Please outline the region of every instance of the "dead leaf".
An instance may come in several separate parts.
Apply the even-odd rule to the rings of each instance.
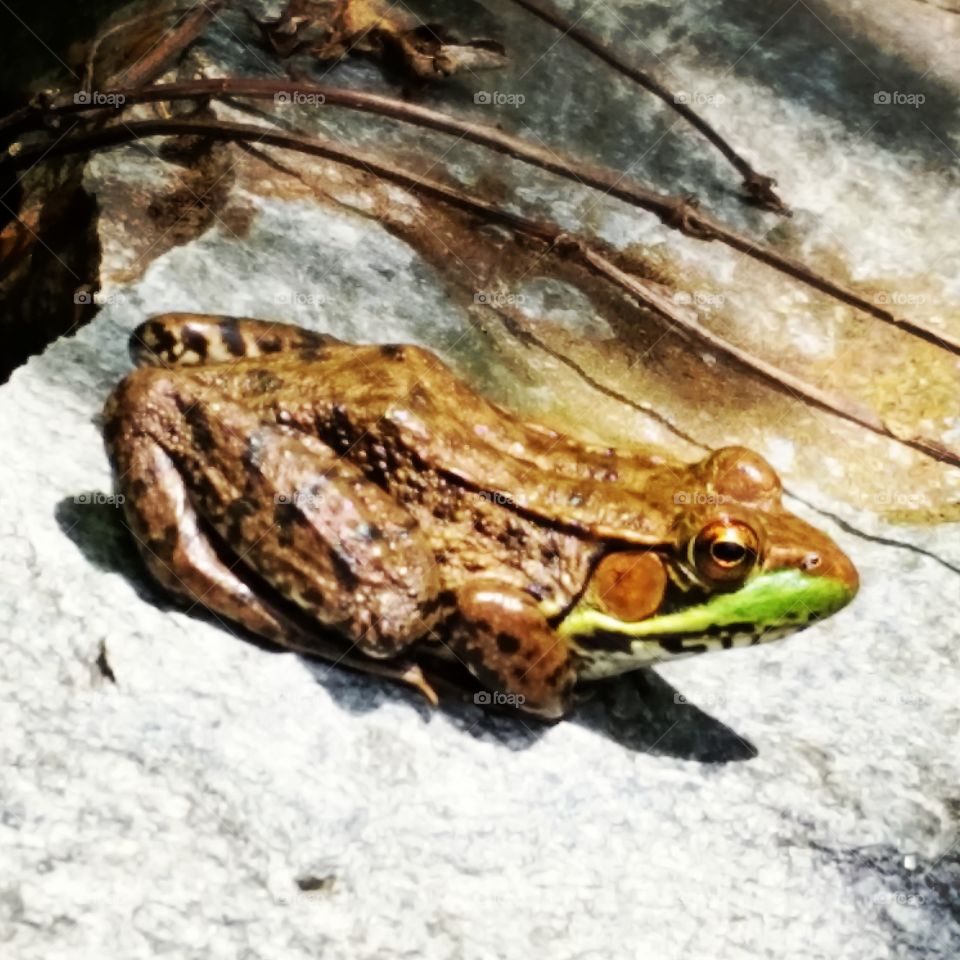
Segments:
[[[482,38],[462,40],[445,24],[424,24],[395,11],[378,0],[290,0],[278,19],[261,21],[253,18],[267,46],[281,58],[307,54],[327,64],[350,56],[363,56],[417,80],[430,81],[444,78],[465,70],[475,71],[501,68],[509,61],[505,49],[498,41]]]

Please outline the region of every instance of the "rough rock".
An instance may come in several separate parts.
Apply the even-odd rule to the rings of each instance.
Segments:
[[[713,363],[684,341],[656,346],[651,326],[627,329],[621,312],[553,266],[517,280],[508,241],[336,166],[269,152],[302,178],[232,148],[178,165],[152,141],[101,154],[88,164],[84,184],[100,203],[101,307],[94,321],[25,364],[0,391],[0,698],[0,945],[8,957],[327,957],[774,958],[781,960],[951,960],[960,954],[960,631],[957,618],[960,546],[955,519],[958,473],[808,409]],[[433,711],[401,689],[246,642],[219,623],[173,609],[146,580],[120,524],[96,419],[104,397],[128,368],[124,339],[145,315],[166,310],[225,312],[294,321],[350,339],[430,344],[497,397],[599,437],[672,440],[626,397],[642,397],[708,442],[749,442],[772,458],[804,501],[795,508],[832,533],[861,569],[862,595],[839,615],[786,643],[680,662],[620,685],[555,727],[459,706]],[[909,0],[862,5],[620,2],[566,7],[703,102],[702,110],[763,168],[775,171],[796,216],[787,222],[738,203],[728,169],[670,113],[508,3],[464,4],[464,36],[500,31],[515,58],[509,72],[428,92],[429,101],[627,170],[666,190],[695,189],[719,215],[799,255],[917,296],[918,319],[957,326],[957,72],[937,58],[960,19]],[[715,246],[675,237],[646,214],[480,151],[362,117],[300,113],[298,121],[411,161],[430,155],[460,177],[643,256],[694,289],[728,334],[903,418],[951,440],[943,391],[956,382],[956,365]],[[271,72],[241,20],[223,17],[189,65],[207,72]],[[513,298],[536,342],[515,336],[481,295]],[[924,106],[874,112],[874,91],[925,92]],[[347,64],[331,79],[371,87],[382,83],[374,66]],[[496,107],[472,101],[491,84],[526,103]],[[188,199],[223,180],[213,213]],[[577,369],[616,385],[620,398],[596,389]]]

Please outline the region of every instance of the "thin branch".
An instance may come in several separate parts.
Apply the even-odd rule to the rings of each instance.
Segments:
[[[102,45],[109,37],[144,22],[154,19],[157,15],[156,10],[148,10],[130,18],[111,25],[98,33],[91,42],[85,60],[85,66],[81,90],[88,93],[92,92],[96,60]],[[168,16],[176,15],[181,16],[193,8],[176,8],[166,12]]]
[[[154,80],[159,76],[201,35],[208,25],[229,0],[201,0],[195,6],[188,9],[180,20],[147,54],[125,70],[111,77],[111,84],[120,87],[137,88]]]
[[[812,405],[931,458],[960,468],[960,454],[927,437],[903,437],[894,433],[876,415],[849,404],[752,355],[702,326],[696,319],[668,299],[659,288],[623,271],[604,255],[549,221],[535,220],[504,210],[481,198],[395,166],[372,156],[325,140],[261,126],[229,122],[174,118],[131,121],[65,137],[54,145],[29,146],[0,162],[17,167],[27,165],[46,149],[48,155],[60,155],[122,144],[148,137],[177,135],[204,136],[227,141],[250,141],[291,150],[341,163],[394,183],[541,242],[565,256],[576,260],[671,323],[678,332],[706,344],[711,350],[721,353],[766,381]]]
[[[682,102],[653,75],[629,63],[600,39],[551,5],[543,0],[511,0],[585,48],[610,66],[660,99],[703,135],[734,167],[743,177],[743,190],[752,201],[774,212],[789,215],[789,209],[773,189],[777,181],[755,170],[712,125],[686,103]]]
[[[318,84],[259,79],[225,78],[155,85],[139,90],[117,89],[103,92],[107,95],[116,95],[125,104],[204,97],[238,96],[270,100],[282,95],[287,103],[295,95],[311,96],[316,105],[328,104],[372,113],[456,136],[530,164],[561,177],[601,191],[657,215],[664,224],[698,240],[716,240],[807,285],[926,342],[960,357],[960,339],[895,315],[852,290],[771,247],[755,241],[701,212],[693,198],[672,196],[651,191],[613,171],[562,156],[493,127],[461,120],[439,111],[382,95]],[[85,110],[70,97],[61,96],[35,104],[35,116],[25,122],[21,111],[7,119],[17,132],[31,126],[41,127],[51,117]],[[0,135],[4,132],[5,122],[0,122]]]

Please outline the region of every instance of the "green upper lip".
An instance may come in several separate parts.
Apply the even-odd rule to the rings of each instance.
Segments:
[[[559,624],[558,631],[563,636],[582,636],[600,632],[632,637],[661,636],[680,633],[687,634],[707,631],[714,627],[749,624],[760,627],[788,624],[803,624],[809,620],[826,617],[845,606],[857,592],[848,583],[823,575],[814,576],[795,569],[784,569],[758,575],[733,592],[715,594],[703,603],[675,612],[632,622],[625,622],[595,609],[577,607]]]

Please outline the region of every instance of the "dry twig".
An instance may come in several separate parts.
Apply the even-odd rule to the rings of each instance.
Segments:
[[[164,72],[203,32],[216,15],[226,6],[229,0],[200,0],[197,4],[186,11],[174,27],[143,57],[120,73],[110,78],[111,85],[128,88],[137,88],[154,80]]]

